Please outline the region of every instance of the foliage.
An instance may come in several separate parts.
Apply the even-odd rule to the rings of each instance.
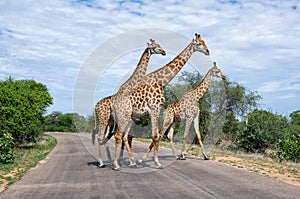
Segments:
[[[200,113],[199,122],[200,132],[206,131],[210,128],[214,127],[216,123],[220,123],[222,119],[223,129],[220,127],[223,132],[226,139],[235,140],[238,132],[242,129],[243,125],[239,120],[243,118],[249,112],[258,106],[258,101],[261,97],[258,93],[250,91],[243,86],[235,82],[231,82],[228,80],[224,80],[220,81],[212,81],[209,94],[205,94],[199,102]],[[164,93],[166,100],[165,106],[176,101],[187,91],[195,87],[199,84],[203,77],[199,72],[194,72],[192,73],[184,71],[178,78],[178,83],[169,85],[165,88]],[[197,143],[197,139],[195,136],[193,143]],[[216,129],[212,129],[212,131],[216,131]],[[178,129],[175,129],[175,134]]]
[[[236,139],[236,136],[238,132],[242,130],[243,124],[243,123],[238,120],[233,112],[229,111],[226,112],[225,120],[223,128],[223,139],[228,140],[232,140],[232,141]]]
[[[52,103],[52,99],[45,85],[38,83],[33,80],[14,80],[11,76],[5,81],[0,81],[0,127],[2,134],[0,131],[1,137],[4,132],[10,133],[14,139],[14,143],[18,145],[28,141],[29,142],[34,141],[42,133],[42,129],[43,115],[45,112],[47,107]]]
[[[242,117],[242,118],[248,113],[252,111],[256,108],[258,104],[258,100],[260,100],[261,96],[256,92],[251,91],[247,89],[243,86],[235,82],[231,82],[227,80],[223,82],[225,83],[224,84],[226,95],[227,110],[225,111],[233,112],[236,117]]]
[[[44,117],[44,130],[50,132],[91,132],[94,127],[95,123],[93,115],[86,117],[82,116],[77,113],[67,113],[63,114],[63,113],[57,111],[53,111],[53,112],[45,116]]]
[[[291,120],[288,126],[285,130],[285,134],[283,139],[279,139],[277,145],[278,152],[277,155],[280,160],[290,160],[295,162],[299,162],[300,160],[300,112],[299,110],[291,113],[289,116]]]
[[[278,150],[277,155],[280,160],[284,160],[283,159],[292,161],[296,162],[300,162],[300,134],[296,135],[292,134],[291,135],[287,135],[284,139],[279,139],[277,144],[277,148]]]
[[[74,121],[73,114],[69,113],[63,114],[60,112],[55,111],[45,117],[44,125],[44,129],[45,131],[56,132],[76,132],[76,127]],[[81,118],[76,112],[76,115],[77,119]]]
[[[56,146],[57,142],[55,138],[50,136],[42,136],[40,141],[36,144],[32,144],[24,145],[21,147],[16,147],[14,148],[15,156],[15,160],[7,164],[1,164],[0,162],[0,169],[1,173],[0,177],[0,181],[5,182],[6,186],[10,185],[14,182],[19,179],[28,171],[32,168],[36,166],[40,160],[44,159],[51,151],[55,146]],[[10,175],[10,179],[7,178],[6,175]]]
[[[235,82],[231,82],[228,80],[224,81],[223,80],[226,96],[226,115],[223,128],[224,136],[224,138],[233,141],[235,140],[237,135],[239,131],[241,131],[243,127],[243,122],[242,124],[239,120],[243,119],[248,113],[252,111],[258,106],[258,102],[261,98],[261,96],[257,93],[249,90],[243,86]]]
[[[74,123],[78,132],[91,132],[91,131],[95,126],[94,114],[91,115],[86,117],[82,116],[77,113],[73,113],[72,116],[73,114]],[[96,124],[98,125],[98,123],[96,120]]]
[[[292,112],[289,116],[291,119],[291,123],[290,121],[291,125],[296,126],[298,126],[299,128],[300,124],[300,110],[299,110]],[[299,134],[299,131],[298,132]]]
[[[2,163],[6,164],[12,162],[14,160],[15,156],[13,152],[13,138],[11,134],[9,133],[4,133],[2,137],[0,139],[0,163]]]
[[[248,120],[244,129],[239,132],[236,139],[235,143],[238,148],[247,152],[264,152],[268,148],[275,148],[277,140],[283,137],[284,131],[288,124],[288,122],[286,118],[280,115],[274,114],[265,110],[254,110],[252,113],[248,114]]]

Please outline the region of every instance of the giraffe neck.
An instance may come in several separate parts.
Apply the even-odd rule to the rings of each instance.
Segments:
[[[135,78],[135,76],[141,75],[145,75],[146,73],[150,58],[151,54],[150,52],[150,48],[146,48],[143,53],[138,63],[136,68],[131,76],[128,80],[128,82],[131,78]]]
[[[209,70],[205,76],[200,83],[200,84],[195,87],[190,93],[192,96],[195,96],[197,101],[199,101],[201,99],[208,89],[209,88],[212,77],[211,70]]]
[[[128,80],[121,85],[118,91],[119,94],[128,94],[135,90],[141,83],[146,73],[147,69],[151,54],[149,48],[146,48],[141,57],[136,68],[133,73]]]
[[[193,52],[192,47],[192,43],[190,43],[184,50],[171,61],[163,67],[147,75],[145,79],[144,78],[144,83],[148,84],[152,84],[157,83],[161,85],[164,87],[171,81],[182,68],[190,58],[192,56]]]

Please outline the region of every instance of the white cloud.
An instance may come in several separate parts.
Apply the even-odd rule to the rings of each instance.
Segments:
[[[300,92],[300,78],[296,79],[291,78],[287,78],[282,80],[265,82],[257,89],[257,91],[263,93],[272,92],[289,91]]]
[[[124,32],[140,28],[158,27],[178,32],[192,38],[195,32],[200,33],[205,40],[215,61],[231,75],[230,79],[234,80],[243,77],[242,82],[248,82],[252,89],[256,89],[262,93],[285,91],[299,92],[299,78],[292,75],[297,73],[300,47],[300,1],[216,1],[199,2],[190,0],[182,1],[171,0],[167,1],[126,1],[122,2],[105,0],[85,1],[27,1],[8,0],[0,2],[0,76],[12,75],[24,78],[28,77],[40,79],[49,86],[56,98],[63,97],[60,92],[67,90],[59,84],[73,85],[81,64],[96,47],[110,38]],[[118,73],[126,74],[130,71],[117,66],[108,73],[117,78],[124,77]],[[123,62],[134,67],[136,63],[131,58]],[[52,108],[64,107],[58,98]],[[281,76],[290,77],[285,80],[278,80]],[[285,100],[295,100],[291,97],[286,97]],[[66,91],[68,96],[71,96],[72,92]],[[259,76],[264,73],[263,79]]]
[[[296,94],[292,93],[293,94],[288,94],[279,96],[280,99],[286,99],[297,98],[298,96]]]

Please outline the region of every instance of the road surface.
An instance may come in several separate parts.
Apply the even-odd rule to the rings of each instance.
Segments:
[[[170,198],[174,199],[179,198],[275,198],[300,198],[300,187],[294,186],[250,172],[241,170],[219,163],[197,159],[190,159],[173,161],[173,158],[160,151],[162,155],[160,157],[161,163],[165,165],[165,169],[155,169],[149,156],[147,163],[136,168],[127,168],[126,162],[127,158],[121,167],[121,171],[113,171],[110,166],[103,168],[99,168],[96,158],[97,156],[97,146],[90,145],[90,135],[58,133],[50,133],[58,139],[58,144],[46,159],[36,168],[27,173],[21,180],[13,184],[6,190],[0,193],[0,198],[10,199],[29,198],[37,199],[46,198],[54,199],[59,198],[156,198]],[[133,143],[134,151],[145,150],[146,145],[138,143]],[[172,152],[167,151],[169,155]]]

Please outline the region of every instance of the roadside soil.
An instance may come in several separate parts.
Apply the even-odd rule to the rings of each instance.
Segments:
[[[300,165],[295,163],[287,162],[281,162],[283,163],[276,162],[270,159],[265,158],[260,155],[251,155],[243,154],[239,155],[235,154],[228,154],[221,152],[215,152],[211,155],[213,155],[213,160],[217,162],[221,162],[226,164],[240,169],[249,171],[257,173],[261,175],[270,177],[287,183],[293,185],[300,186]]]

